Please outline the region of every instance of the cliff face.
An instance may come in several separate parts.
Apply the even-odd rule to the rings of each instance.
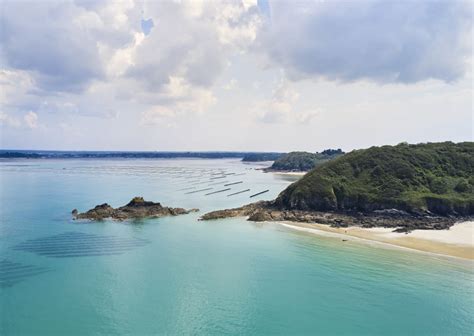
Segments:
[[[395,146],[372,147],[364,150],[357,150],[321,165],[306,174],[303,178],[291,185],[279,195],[274,204],[279,209],[311,211],[370,211],[386,209],[397,209],[417,214],[430,213],[441,215],[461,215],[466,216],[474,214],[474,142],[466,142],[457,144],[447,142],[412,145],[402,144]]]
[[[72,213],[75,219],[79,219],[102,220],[108,218],[119,220],[138,218],[173,216],[199,211],[196,209],[187,210],[182,208],[176,208],[164,207],[159,203],[157,203],[146,201],[141,197],[135,197],[126,205],[115,209],[106,203],[97,206],[83,213],[78,213],[76,209],[72,211]]]

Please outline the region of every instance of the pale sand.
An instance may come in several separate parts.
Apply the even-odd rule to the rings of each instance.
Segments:
[[[371,243],[380,243],[394,247],[406,248],[419,251],[461,258],[474,260],[474,221],[455,224],[448,230],[416,230],[408,234],[391,232],[394,229],[384,228],[373,228],[367,229],[358,227],[338,228],[334,228],[327,225],[290,222],[280,222],[284,226],[302,231],[309,232],[316,234],[335,237],[347,240],[354,240]]]
[[[286,172],[280,171],[282,172],[278,171],[271,171],[271,173],[278,174],[278,175],[295,176],[303,176],[308,172]]]

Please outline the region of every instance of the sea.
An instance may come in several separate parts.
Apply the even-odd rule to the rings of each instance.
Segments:
[[[273,199],[296,178],[262,171],[260,164],[243,162],[238,159],[56,159],[2,159],[0,166],[0,335],[474,335],[474,264],[469,261],[349,241],[297,231],[276,223],[254,223],[242,218],[200,221],[199,217],[208,211],[236,207],[255,201]],[[199,212],[181,216],[118,222],[109,220],[98,222],[72,220],[72,209],[84,211],[104,202],[116,207],[127,204],[135,195],[171,207],[200,208]]]

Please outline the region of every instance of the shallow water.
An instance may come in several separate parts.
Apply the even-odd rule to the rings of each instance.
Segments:
[[[266,174],[236,160],[13,160],[0,162],[0,250],[2,254],[0,265],[0,335],[47,334],[69,335],[100,334],[318,334],[473,335],[474,298],[473,263],[403,251],[381,248],[293,231],[276,224],[257,224],[238,219],[203,222],[196,220],[201,213],[214,209],[234,207],[260,199],[272,199],[291,182],[278,175]],[[117,223],[108,221],[97,223],[71,221],[70,211],[75,207],[82,211],[104,202],[118,207],[138,195],[170,206],[202,209],[200,213],[176,217]],[[204,194],[226,188],[232,190],[206,196]],[[268,189],[267,193],[254,198],[249,195]],[[252,191],[232,196],[226,195],[246,189]],[[207,187],[213,190],[190,193]],[[222,185],[239,181],[243,183],[227,186]]]

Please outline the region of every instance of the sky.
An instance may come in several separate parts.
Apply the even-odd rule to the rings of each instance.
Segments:
[[[447,141],[473,141],[473,3],[469,1],[375,1],[269,1],[265,0],[221,1],[10,1],[0,0],[0,149],[189,151],[211,150],[224,151],[320,151],[327,148],[355,149],[387,144]]]

